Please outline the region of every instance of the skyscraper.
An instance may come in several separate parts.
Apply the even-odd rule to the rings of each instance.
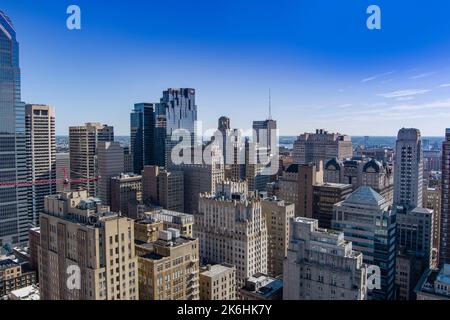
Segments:
[[[56,153],[56,176],[57,180],[62,180],[71,178],[70,177],[70,154],[68,153]],[[69,192],[71,188],[70,182],[67,182],[67,183],[60,184],[62,183],[57,184],[56,189],[57,192]]]
[[[19,184],[27,180],[25,121],[25,107],[21,100],[21,73],[19,65],[19,45],[16,39],[16,31],[9,17],[0,10],[0,128],[0,181],[19,183],[5,186],[0,186],[0,245],[26,243],[28,236],[28,229],[29,225],[27,213],[27,187]]]
[[[56,179],[56,153],[55,130],[55,114],[53,108],[45,105],[34,105],[28,104],[25,109],[26,119],[27,151],[28,181],[32,183],[29,188],[28,200],[29,214],[29,221],[34,226],[38,225],[39,221],[39,213],[43,211],[44,207],[44,197],[56,193],[56,185],[52,180]],[[42,183],[45,179],[49,182]]]
[[[287,300],[365,300],[367,292],[367,267],[363,262],[363,253],[353,250],[352,242],[345,240],[343,232],[319,228],[317,220],[297,216],[291,223],[289,245],[287,258],[284,262],[284,289],[283,298]]]
[[[311,162],[317,164],[321,161],[326,164],[328,160],[335,158],[342,160],[353,157],[353,150],[351,138],[350,136],[344,135],[337,133],[330,133],[322,129],[317,129],[315,133],[305,133],[299,136],[297,140],[295,141],[293,149],[294,163],[301,164],[307,164]]]
[[[382,300],[390,300],[394,298],[395,290],[395,281],[396,239],[396,214],[391,208],[388,201],[369,187],[364,186],[359,188],[354,192],[345,200],[335,205],[334,210],[332,224],[332,229],[343,231],[346,240],[351,241],[354,249],[363,253],[364,262],[370,265],[378,266],[380,270],[380,288],[375,288],[369,292],[369,296],[373,299]]]
[[[97,154],[98,154],[97,158],[99,179],[98,184],[98,196],[104,205],[108,205],[111,206],[111,177],[119,175],[124,172],[124,153],[122,148],[119,142],[106,142],[102,141],[98,143]]]
[[[442,202],[440,216],[441,216],[440,227],[440,245],[439,249],[440,253],[439,262],[440,265],[449,264],[450,262],[450,129],[446,129],[445,140],[442,147],[442,173],[441,204]]]
[[[110,212],[109,207],[101,205],[99,199],[89,198],[86,191],[80,191],[49,196],[45,198],[45,211],[40,215],[41,235],[39,267],[40,273],[40,291],[42,300],[138,300],[138,269],[134,243],[134,224],[132,220],[115,213]],[[79,286],[68,286],[72,270],[79,270]]]
[[[155,113],[156,106],[152,103],[140,103],[134,105],[134,109],[130,115],[131,127],[131,151],[133,155],[133,161],[134,173],[140,174],[145,165],[155,165],[155,120],[156,122]]]
[[[418,206],[422,206],[423,188],[423,157],[421,137],[420,131],[418,129],[406,128],[402,128],[398,133],[396,144],[394,180],[394,204],[413,208]]]
[[[97,196],[98,177],[97,156],[97,152],[98,142],[102,141],[107,142],[114,141],[114,132],[113,127],[96,123],[87,123],[83,126],[75,126],[69,128],[70,169],[70,179],[78,181],[72,183],[72,190],[87,190],[89,196]]]

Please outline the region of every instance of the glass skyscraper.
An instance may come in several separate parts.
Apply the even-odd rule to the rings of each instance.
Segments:
[[[25,105],[21,101],[21,79],[19,63],[19,45],[16,39],[16,32],[12,23],[8,16],[0,10],[0,181],[5,184],[0,186],[0,246],[27,243],[29,223],[27,215],[27,188],[24,183],[27,179],[26,154],[25,115]]]
[[[155,123],[156,119],[155,112],[156,105],[152,103],[140,103],[134,105],[134,109],[130,115],[131,129],[131,149],[133,157],[133,169],[135,174],[141,174],[141,172],[146,165],[155,165]]]

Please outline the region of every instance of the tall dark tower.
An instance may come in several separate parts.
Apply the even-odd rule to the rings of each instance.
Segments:
[[[19,45],[16,39],[16,32],[10,18],[0,10],[0,150],[1,156],[0,161],[1,181],[13,181],[18,182],[7,186],[0,186],[0,247],[6,245],[25,244],[28,240],[28,234],[29,222],[27,214],[27,188],[19,183],[27,181],[26,154],[25,113],[25,105],[21,101],[21,74],[19,64]]]

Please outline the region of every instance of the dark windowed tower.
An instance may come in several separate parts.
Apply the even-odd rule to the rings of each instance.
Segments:
[[[25,113],[25,105],[21,101],[21,77],[19,63],[19,45],[16,39],[16,32],[8,16],[0,10],[0,182],[13,182],[6,186],[0,186],[0,247],[9,244],[20,244],[27,243],[29,223],[27,213],[27,187],[19,183],[27,181],[26,154]]]
[[[156,105],[152,103],[140,103],[134,105],[134,109],[131,114],[130,118],[131,124],[131,150],[133,157],[133,169],[135,174],[140,174],[145,165],[155,165],[155,121],[156,121],[155,112]]]
[[[450,129],[446,129],[446,134],[442,149],[442,196],[441,203],[440,240],[440,256],[439,261],[440,265],[442,265],[450,263]]]

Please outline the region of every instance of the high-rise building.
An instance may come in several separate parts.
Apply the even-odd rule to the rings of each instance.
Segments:
[[[352,192],[352,185],[348,184],[326,183],[321,183],[313,186],[313,212],[312,217],[318,220],[320,228],[330,229],[333,216],[333,211],[334,205],[346,199]]]
[[[352,242],[354,249],[363,253],[364,262],[369,265],[373,265],[378,267],[381,275],[380,288],[375,288],[369,292],[370,299],[389,300],[394,299],[395,291],[395,270],[396,248],[396,218],[395,211],[392,210],[388,202],[371,188],[363,186],[354,191],[347,199],[335,205],[332,223],[332,228],[344,232],[345,239]]]
[[[289,242],[289,227],[290,221],[295,215],[295,205],[275,198],[268,198],[261,201],[262,212],[266,219],[267,231],[267,243],[268,251],[267,256],[268,260],[267,265],[269,275],[273,277],[283,276],[283,262],[287,255],[287,250]]]
[[[36,275],[35,271],[31,270],[27,264],[22,264],[7,257],[6,258],[0,257],[0,297],[4,297],[8,295],[13,291],[22,288],[32,285],[36,283]]]
[[[272,119],[268,119],[263,121],[253,121],[254,138],[254,142],[255,142],[261,147],[268,150],[266,151],[270,154],[273,150],[271,149],[278,147],[278,145],[272,145],[273,140],[277,138],[276,132],[277,128],[277,122]],[[278,144],[278,141],[275,142]]]
[[[315,133],[305,133],[299,136],[297,140],[295,141],[293,149],[294,163],[303,164],[313,163],[318,164],[321,160],[324,164],[329,160],[335,158],[342,160],[353,157],[353,151],[351,137],[346,135],[342,135],[338,133],[330,133],[319,128]]]
[[[423,187],[423,155],[421,137],[419,129],[403,128],[399,130],[396,143],[394,179],[394,203],[397,205],[401,205],[409,207],[416,207],[422,205]]]
[[[59,181],[66,181],[63,183],[58,183],[56,187],[56,192],[68,192],[71,190],[70,177],[70,154],[68,153],[56,153],[56,159],[55,163],[56,169],[56,179]]]
[[[155,165],[155,154],[156,150],[155,145],[155,137],[156,105],[152,103],[140,103],[134,105],[134,109],[130,115],[131,129],[131,153],[132,153],[134,173],[141,174],[141,172],[146,165]]]
[[[261,200],[257,193],[247,192],[245,182],[235,182],[225,181],[215,194],[209,193],[200,194],[199,210],[194,215],[194,236],[199,238],[200,248],[200,255],[203,261],[209,263],[228,263],[236,266],[236,283],[239,289],[244,285],[246,279],[257,273],[267,273],[267,232],[266,221],[261,209]]]
[[[125,173],[129,173],[134,172],[133,165],[133,157],[129,147],[128,146],[124,146],[123,148],[124,166],[124,171]]]
[[[236,266],[224,263],[223,264],[207,265],[200,273],[200,300],[236,300]]]
[[[97,196],[98,181],[97,154],[98,141],[110,142],[114,141],[114,132],[113,127],[96,123],[87,123],[83,126],[75,126],[69,128],[70,169],[70,179],[78,182],[71,182],[72,190],[87,190],[89,196]]]
[[[439,264],[439,258],[440,234],[441,212],[441,185],[439,185],[434,188],[425,188],[424,202],[423,207],[429,209],[433,211],[434,219],[434,228],[432,237],[433,237],[432,241],[433,245],[432,260]]]
[[[98,186],[98,197],[104,205],[111,205],[111,178],[115,176],[119,175],[124,172],[124,156],[123,149],[119,142],[103,142],[98,142],[97,153],[98,173],[99,177]]]
[[[424,171],[426,172],[437,171],[441,171],[442,167],[442,154],[441,150],[425,150],[425,148],[423,152],[424,162]]]
[[[164,209],[182,212],[184,211],[184,178],[183,171],[169,170],[155,166],[145,166],[142,172],[143,192],[143,200],[146,202],[163,207]]]
[[[135,254],[134,239],[134,224],[132,220],[111,212],[107,206],[102,206],[98,198],[89,198],[87,191],[78,191],[45,197],[45,211],[40,216],[41,235],[39,267],[41,300],[138,300],[138,289],[137,258]]]
[[[419,259],[414,255],[412,255],[400,249],[397,253],[396,260],[396,285],[398,289],[396,297],[397,300],[416,300],[415,297],[414,289],[424,271],[426,270],[426,266],[423,259]]]
[[[283,279],[284,283],[283,300],[365,300],[367,292],[367,267],[363,262],[363,253],[353,250],[352,242],[344,240],[344,233],[320,228],[317,220],[303,217],[296,217],[291,224],[290,239],[287,258],[284,264],[284,272]]]
[[[197,140],[195,124],[197,120],[197,106],[195,103],[195,89],[189,88],[170,88],[163,92],[163,97],[161,98],[158,113],[160,116],[158,122],[158,127],[160,127],[160,132],[165,131],[165,137],[162,133],[158,134],[158,140],[157,145],[160,146],[157,151],[159,153],[165,152],[165,160],[164,164],[157,164],[161,166],[169,166],[173,163],[172,158],[172,150],[179,142],[178,138],[172,141],[172,134],[177,130],[186,130],[191,139],[191,145],[195,145]]]
[[[441,204],[440,237],[440,245],[439,250],[440,254],[439,259],[439,265],[450,264],[450,129],[446,129],[445,140],[442,146],[442,185],[441,189],[442,195],[441,200],[442,206]]]
[[[130,216],[129,212],[134,212],[130,208],[130,206],[136,205],[142,201],[142,176],[130,173],[131,174],[121,174],[118,176],[111,177],[110,181],[111,185],[111,210],[114,212],[121,212],[122,215],[132,218],[136,219],[138,217]]]
[[[0,247],[7,244],[13,245],[26,243],[28,239],[28,230],[29,226],[27,202],[27,188],[24,184],[27,180],[27,165],[25,125],[25,107],[21,100],[21,71],[19,65],[19,45],[16,38],[16,31],[10,19],[4,12],[0,11],[0,118],[0,173],[2,182],[12,182],[12,185],[0,186]]]
[[[141,300],[199,300],[199,255],[198,240],[180,235],[178,230],[174,229],[170,229],[166,231],[160,231],[158,240],[151,243],[136,245],[136,250],[138,255],[139,275],[139,296]]]
[[[44,200],[45,196],[55,194],[56,192],[56,184],[54,181],[56,178],[56,153],[55,130],[55,114],[53,108],[45,105],[27,104],[25,108],[26,121],[27,153],[28,180],[31,184],[29,188],[28,200],[29,214],[29,220],[32,226],[37,226],[39,222],[39,214],[44,208]]]

